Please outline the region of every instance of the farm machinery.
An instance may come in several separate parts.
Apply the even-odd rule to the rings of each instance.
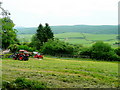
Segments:
[[[34,58],[43,59],[43,55],[37,52],[33,52],[34,56],[33,55]]]
[[[14,60],[21,60],[26,61],[30,58],[29,57],[28,51],[24,50],[19,50],[19,52],[14,54],[13,57]]]

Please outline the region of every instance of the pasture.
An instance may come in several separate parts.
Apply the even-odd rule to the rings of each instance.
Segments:
[[[7,58],[2,60],[2,79],[6,81],[12,81],[19,77],[23,77],[30,80],[33,80],[44,83],[46,84],[48,88],[117,88],[118,86],[118,63],[116,62],[103,61],[99,61],[88,59],[82,59],[78,58],[78,59],[71,58],[67,59],[68,58],[60,58],[48,56],[45,56],[43,60],[40,60],[32,58],[31,57],[29,61],[24,61],[14,60]]]
[[[117,45],[113,45],[116,41],[117,43],[117,38],[116,40],[117,34],[94,34],[82,33],[70,32],[69,32],[67,33],[54,34],[54,37],[57,38],[58,38],[63,41],[73,44],[81,44],[85,46],[91,46],[95,41],[100,40],[104,41],[104,42],[108,43],[113,47],[117,47]],[[30,42],[31,40],[31,38],[33,34],[18,34],[18,39],[22,42]]]

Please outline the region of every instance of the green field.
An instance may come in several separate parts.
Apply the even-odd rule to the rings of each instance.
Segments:
[[[63,41],[68,42],[72,44],[83,44],[85,46],[91,46],[95,41],[100,40],[104,41],[105,42],[110,44],[111,45],[113,46],[111,47],[117,47],[117,45],[115,46],[116,45],[112,45],[116,42],[117,42],[116,36],[118,35],[116,34],[94,34],[82,33],[70,32],[68,33],[54,34],[54,37],[57,38],[58,38]],[[18,38],[21,42],[30,42],[32,35],[33,34],[20,34],[19,33]]]
[[[32,39],[33,34],[18,34],[17,37],[20,41],[21,42],[31,42],[31,37]]]
[[[97,61],[89,59],[76,59],[58,58],[49,56],[45,56],[47,57],[44,57],[44,60],[40,60],[32,58],[31,57],[29,61],[22,61],[9,59],[7,58],[2,60],[2,79],[10,82],[14,80],[19,77],[25,77],[26,79],[33,80],[45,83],[46,84],[48,88],[114,88],[118,87],[118,63],[116,62],[101,61]]]

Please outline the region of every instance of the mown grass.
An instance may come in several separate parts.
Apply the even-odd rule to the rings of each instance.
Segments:
[[[29,61],[21,61],[9,59],[3,59],[2,63],[2,75],[3,75],[2,79],[10,82],[14,80],[19,77],[23,77],[30,80],[33,80],[44,83],[46,84],[48,88],[117,88],[118,86],[118,63],[116,62],[98,61],[93,60],[89,59],[64,59],[48,57],[44,57],[44,60],[40,60],[32,58],[31,57]]]

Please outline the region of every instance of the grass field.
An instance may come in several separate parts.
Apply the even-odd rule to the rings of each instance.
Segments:
[[[44,60],[40,60],[32,58],[31,57],[29,61],[22,61],[9,59],[7,58],[2,60],[2,79],[8,81],[12,81],[19,77],[25,77],[26,79],[39,81],[40,82],[46,83],[47,87],[50,88],[114,88],[118,87],[118,63],[116,62],[98,61],[93,60],[89,59],[76,59],[58,58],[49,56],[45,56],[47,57],[44,57]]]
[[[17,36],[20,41],[23,42],[31,42],[31,37],[32,39],[33,34],[18,34],[18,36]]]
[[[117,47],[117,45],[112,45],[116,42],[117,42],[116,36],[118,35],[116,34],[94,34],[82,33],[78,33],[70,32],[68,33],[54,34],[54,37],[57,38],[58,38],[63,41],[68,42],[72,44],[83,44],[85,46],[90,46],[95,42],[93,41],[101,40],[107,43],[108,43],[113,47]],[[19,36],[18,34],[18,39],[22,42],[30,42],[31,40],[32,34],[20,34]]]

